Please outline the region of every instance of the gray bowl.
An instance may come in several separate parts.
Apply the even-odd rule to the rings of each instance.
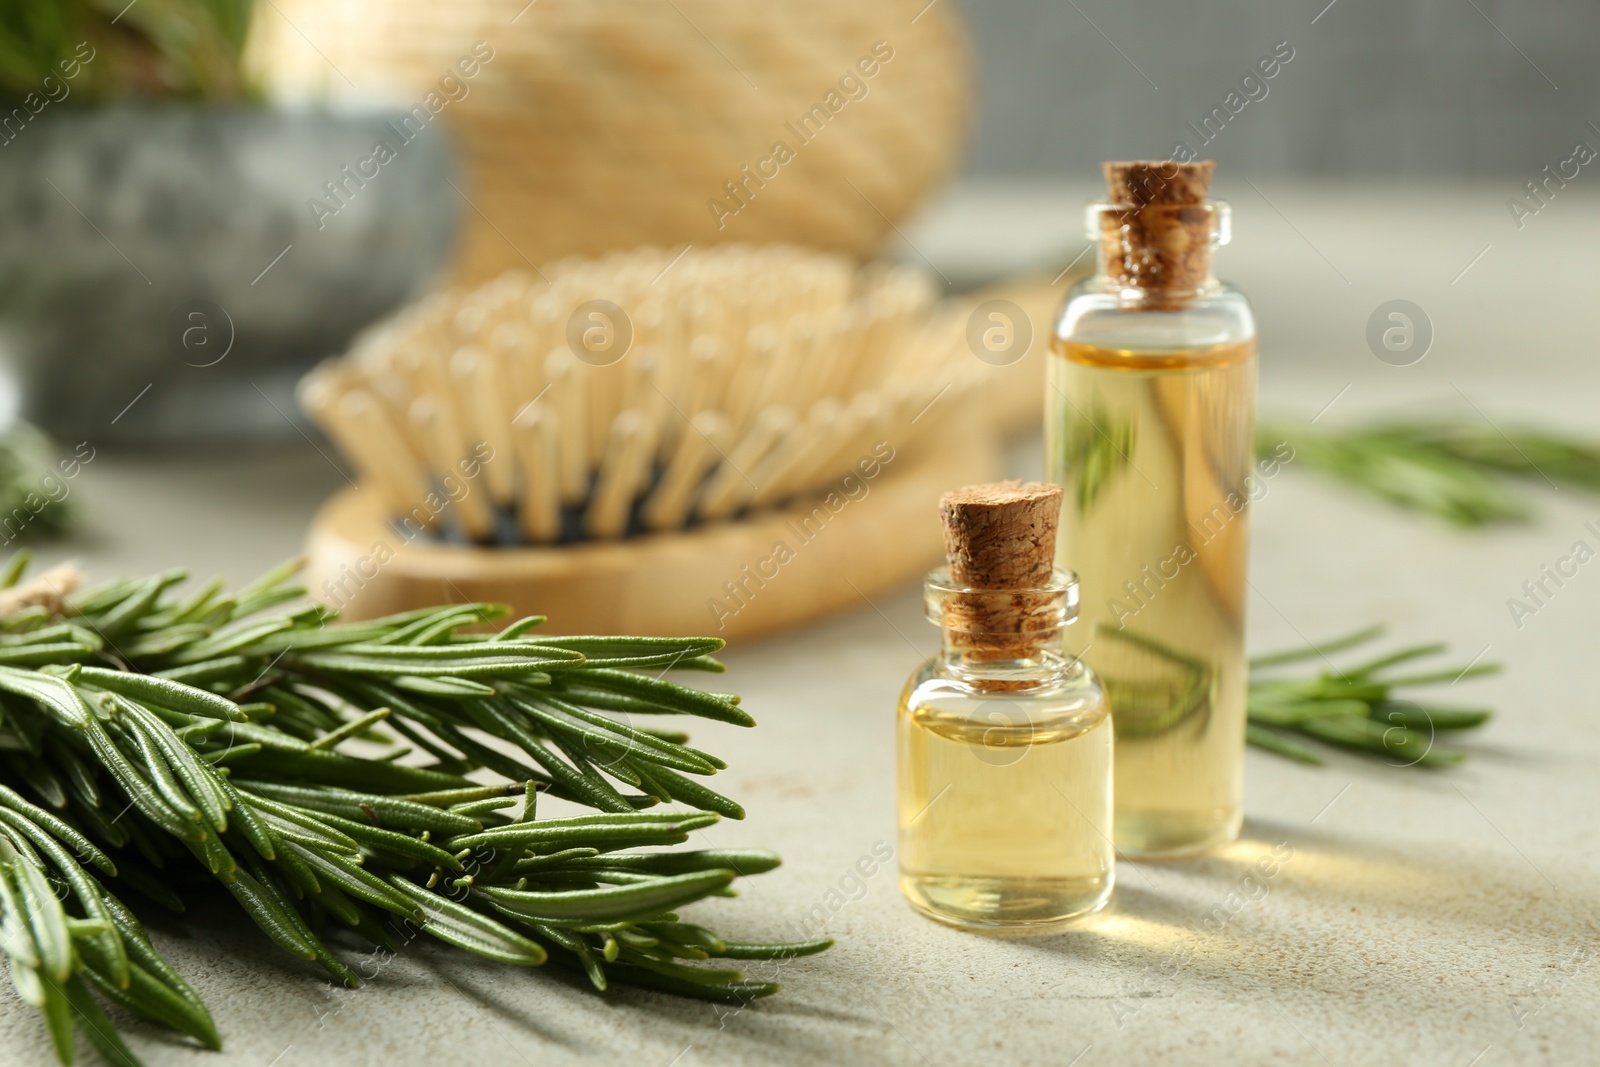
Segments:
[[[342,350],[354,333],[425,287],[448,257],[460,212],[451,147],[437,123],[403,141],[389,111],[356,115],[157,105],[77,109],[52,104],[0,146],[0,359],[25,413],[64,439],[126,442],[248,440],[298,436],[292,384],[316,360]],[[373,159],[379,140],[393,151],[387,163]],[[329,194],[328,182],[342,183],[339,197]]]

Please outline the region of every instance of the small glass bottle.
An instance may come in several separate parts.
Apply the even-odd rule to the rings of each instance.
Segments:
[[[1229,208],[1206,198],[1212,163],[1107,163],[1108,202],[1089,205],[1087,230],[1100,249],[1099,270],[1071,289],[1054,329],[1046,393],[1047,477],[1066,489],[1059,537],[1083,579],[1083,626],[1079,648],[1105,682],[1117,739],[1115,841],[1121,856],[1163,858],[1193,854],[1237,836],[1242,819],[1246,671],[1244,639],[1256,376],[1255,322],[1244,295],[1214,278],[1210,252],[1229,239]]]
[[[896,722],[900,885],[913,908],[944,922],[967,927],[1026,927],[1058,923],[1099,909],[1112,893],[1114,856],[1111,834],[1112,731],[1104,695],[1092,670],[1061,652],[1063,629],[1077,616],[1077,578],[1052,567],[1061,489],[1043,484],[1002,483],[956,491],[941,500],[950,565],[930,573],[925,584],[926,613],[943,631],[942,651],[915,671],[903,693]]]

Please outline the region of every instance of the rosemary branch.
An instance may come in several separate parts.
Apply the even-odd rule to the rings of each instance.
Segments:
[[[778,989],[706,960],[784,959],[824,950],[830,941],[729,943],[709,929],[680,921],[676,910],[778,865],[778,856],[761,850],[639,851],[684,843],[692,831],[744,810],[700,781],[726,766],[673,731],[632,724],[633,717],[690,715],[753,726],[734,694],[703,692],[655,676],[673,670],[718,671],[716,638],[529,637],[540,618],[522,619],[493,634],[460,631],[506,614],[496,605],[457,605],[344,624],[319,605],[273,610],[303,600],[290,562],[229,596],[216,581],[179,600],[180,572],[110,582],[67,599],[25,595],[0,620],[0,944],[20,996],[42,1012],[60,1060],[72,1062],[75,1029],[111,1059],[137,1063],[98,1004],[112,1002],[216,1049],[221,1042],[207,1008],[150,944],[136,915],[154,905],[180,912],[195,893],[226,891],[272,942],[354,987],[357,977],[329,945],[394,946],[420,932],[501,963],[529,966],[552,960],[581,970],[599,991],[616,981],[712,1000],[745,1002]],[[540,793],[595,809],[591,814],[540,818]],[[23,559],[0,576],[7,588],[22,576]],[[498,785],[467,777],[483,770],[500,777]],[[647,810],[671,802],[688,810]]]
[[[1514,430],[1504,433],[1489,424],[1439,420],[1392,420],[1350,429],[1330,430],[1304,426],[1264,425],[1258,429],[1257,448],[1266,453],[1287,439],[1295,451],[1295,462],[1323,472],[1351,487],[1408,510],[1429,514],[1455,526],[1476,527],[1498,522],[1523,522],[1532,518],[1532,508],[1511,483],[1515,479],[1569,487],[1600,495],[1600,444],[1536,430]]]
[[[1302,763],[1321,765],[1321,756],[1295,739],[1296,735],[1338,747],[1390,756],[1397,766],[1446,766],[1465,760],[1464,751],[1435,747],[1437,735],[1477,727],[1492,717],[1490,710],[1416,703],[1396,695],[1398,690],[1449,683],[1499,672],[1499,663],[1476,663],[1415,673],[1396,673],[1397,669],[1445,651],[1442,643],[1411,646],[1347,668],[1330,667],[1309,678],[1274,678],[1274,668],[1317,660],[1366,644],[1383,635],[1384,627],[1375,626],[1330,641],[1254,658],[1250,662],[1247,735],[1248,743]]]

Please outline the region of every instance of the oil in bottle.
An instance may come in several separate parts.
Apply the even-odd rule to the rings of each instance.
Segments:
[[[1090,207],[1090,220],[1101,247],[1100,270],[1070,293],[1054,333],[1048,371],[1046,438],[1048,476],[1065,488],[1059,539],[1078,567],[1083,585],[1083,622],[1076,647],[1104,680],[1116,734],[1115,841],[1121,855],[1159,858],[1193,854],[1236,836],[1241,822],[1246,677],[1244,641],[1256,367],[1254,322],[1245,298],[1210,274],[1210,249],[1227,238],[1227,206],[1205,200],[1211,165],[1167,163],[1106,164],[1111,200]]]
[[[942,650],[911,677],[901,699],[897,724],[899,859],[902,891],[916,909],[944,922],[970,927],[1024,927],[1059,923],[1102,907],[1114,884],[1111,826],[1113,734],[1103,693],[1091,669],[1061,652],[1062,631],[1077,611],[1077,579],[1052,567],[1061,489],[1037,483],[1001,483],[950,492],[941,502],[950,565],[929,575],[924,587],[928,616],[943,630]]]

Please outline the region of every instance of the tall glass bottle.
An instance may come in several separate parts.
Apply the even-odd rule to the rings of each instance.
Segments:
[[[1065,488],[1059,541],[1082,577],[1083,603],[1077,648],[1100,675],[1107,690],[1116,737],[1115,841],[1120,855],[1177,858],[1234,838],[1241,824],[1246,674],[1244,643],[1249,523],[1247,478],[1252,469],[1256,376],[1255,324],[1246,297],[1211,273],[1211,250],[1229,239],[1229,208],[1206,198],[1212,163],[1106,163],[1110,197],[1088,208],[1089,236],[1100,244],[1098,271],[1070,291],[1053,331],[1046,410],[1047,477]]]
[[[924,589],[927,614],[943,631],[942,651],[913,674],[902,695],[897,724],[899,858],[901,890],[916,909],[940,921],[968,927],[1019,927],[1055,924],[1099,909],[1112,891],[1114,855],[1111,841],[1112,731],[1102,690],[1091,670],[1061,652],[1063,630],[1075,617],[1078,601],[1076,577],[1051,568],[1060,493],[1054,485],[1002,483],[949,493],[942,504],[948,523],[979,512],[968,548],[953,547],[949,565],[929,575]],[[1031,562],[1015,565],[1008,542],[1030,555]],[[947,525],[947,546],[963,539]],[[1014,537],[1002,528],[1015,517]]]

